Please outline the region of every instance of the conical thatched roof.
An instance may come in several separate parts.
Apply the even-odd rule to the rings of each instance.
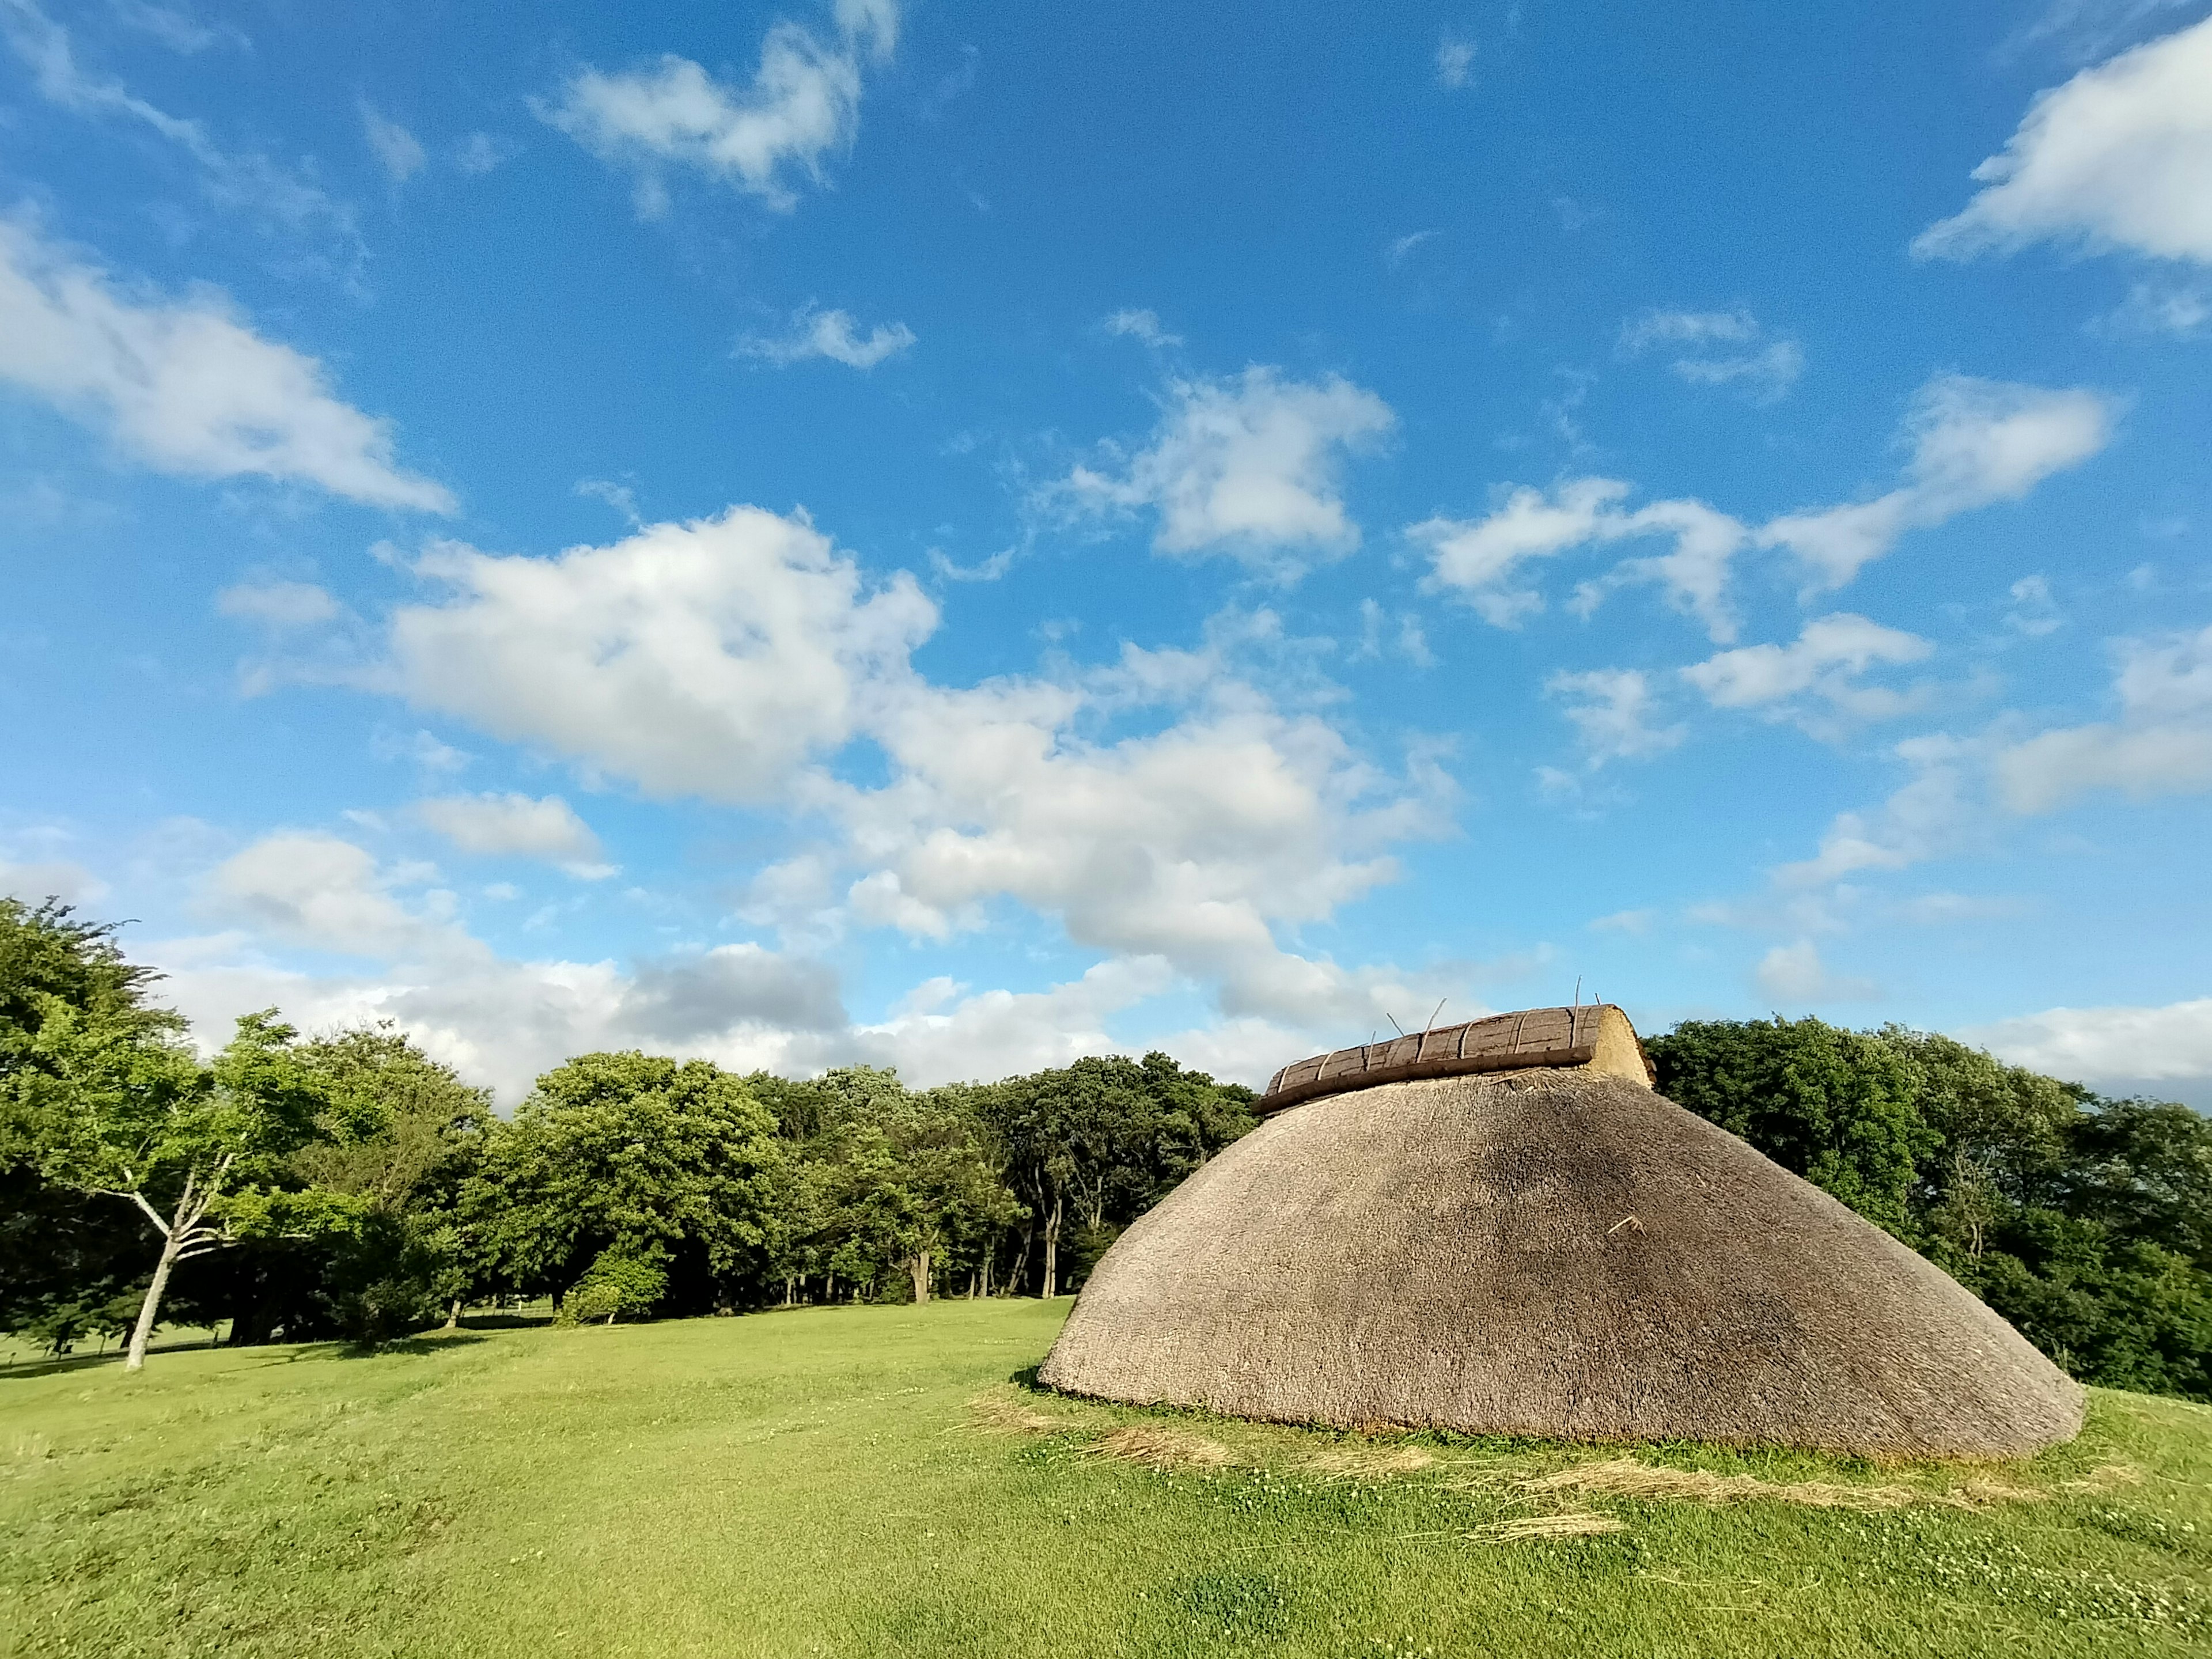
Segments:
[[[1583,1063],[1418,1078],[1352,1088],[1275,1112],[1133,1225],[1099,1262],[1040,1375],[1048,1386],[1108,1399],[1201,1407],[1233,1415],[1348,1425],[1378,1423],[1587,1438],[1686,1438],[1878,1454],[1989,1456],[2024,1455],[2077,1432],[2082,1392],[1997,1316],[1924,1259],[1734,1137],[1628,1079]]]

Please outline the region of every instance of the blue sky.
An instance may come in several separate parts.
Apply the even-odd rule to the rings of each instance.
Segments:
[[[1238,1079],[1406,1023],[1602,994],[1653,1030],[1687,1016],[1788,1013],[1949,1030],[2062,1074],[2212,1103],[2212,27],[2201,0],[1873,9],[1808,22],[1765,6],[1479,5],[1346,21],[1342,9],[902,4],[300,8],[272,0],[0,0],[1,885],[117,918],[206,1035],[270,1002],[310,1025],[392,1017],[510,1099],[568,1053],[633,1044],[795,1072],[866,1060],[934,1082],[1155,1045]]]

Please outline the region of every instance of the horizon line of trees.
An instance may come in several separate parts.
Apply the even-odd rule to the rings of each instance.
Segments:
[[[272,1009],[248,1015],[211,1060],[187,1043],[181,1018],[151,1000],[155,974],[124,958],[112,926],[78,920],[66,905],[0,900],[0,1325],[58,1354],[91,1336],[127,1335],[126,1369],[137,1369],[157,1325],[227,1326],[233,1344],[334,1337],[371,1346],[444,1322],[475,1304],[550,1297],[568,1321],[726,1312],[809,1304],[1061,1292],[1079,1288],[1115,1236],[1214,1154],[1255,1126],[1254,1091],[1185,1068],[1165,1054],[1091,1059],[1005,1080],[908,1089],[891,1070],[853,1066],[801,1081],[633,1052],[582,1054],[546,1072],[511,1116],[388,1023],[305,1036]],[[2212,1120],[2175,1103],[2108,1099],[1941,1036],[1893,1025],[1866,1032],[1781,1019],[1690,1022],[1646,1042],[1663,1095],[1736,1134],[1935,1261],[2082,1381],[2212,1401]]]

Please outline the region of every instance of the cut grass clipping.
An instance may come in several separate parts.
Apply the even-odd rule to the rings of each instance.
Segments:
[[[610,1328],[465,1332],[366,1358],[322,1347],[160,1352],[136,1380],[101,1364],[0,1370],[0,1654],[325,1656],[1033,1656],[1635,1654],[1638,1659],[1873,1655],[2200,1656],[2212,1650],[2212,1412],[2175,1401],[2099,1392],[2083,1438],[2024,1464],[1954,1468],[1661,1446],[1594,1448],[1389,1431],[1328,1433],[1060,1398],[1024,1385],[1067,1307],[1026,1301],[793,1312]]]

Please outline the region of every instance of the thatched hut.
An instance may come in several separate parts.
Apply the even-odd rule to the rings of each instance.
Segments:
[[[1048,1387],[1104,1399],[1198,1407],[1242,1417],[1352,1426],[1382,1424],[1589,1439],[1688,1439],[1874,1454],[1972,1457],[2023,1455],[2078,1432],[2082,1391],[1977,1297],[1899,1242],[1724,1131],[1659,1097],[1626,1015],[1606,1005],[1513,1014],[1313,1058],[1279,1072],[1260,1106],[1265,1120],[1133,1224],[1098,1263],[1040,1375]]]

